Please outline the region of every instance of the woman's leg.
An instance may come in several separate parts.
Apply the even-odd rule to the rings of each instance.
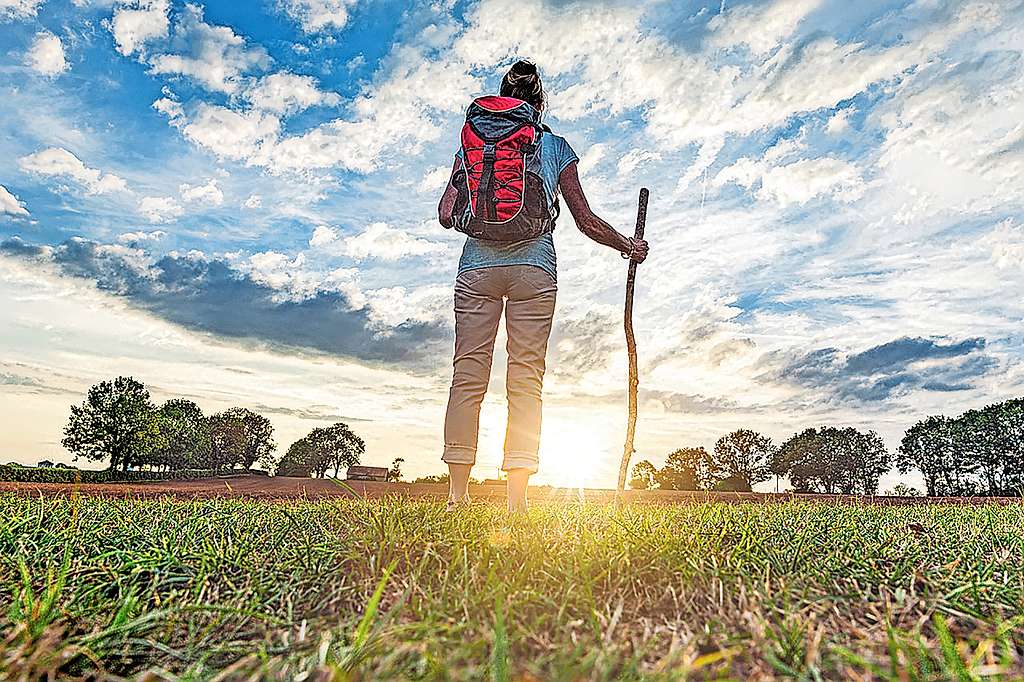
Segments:
[[[455,464],[449,463],[449,480],[450,484],[449,503],[456,503],[468,499],[468,486],[472,465],[468,464]]]
[[[460,501],[466,496],[471,466],[475,463],[478,438],[480,406],[486,392],[490,374],[494,343],[503,306],[499,268],[483,268],[462,273],[455,281],[455,345],[453,377],[444,426],[445,450],[442,458],[450,467],[450,499]]]
[[[514,267],[519,270],[510,287],[505,311],[508,341],[508,365],[506,383],[508,402],[508,420],[502,469],[508,473],[509,508],[515,512],[526,508],[526,492],[529,476],[537,471],[539,442],[542,418],[542,388],[547,347],[551,329],[557,288],[553,277],[541,268],[523,265]]]

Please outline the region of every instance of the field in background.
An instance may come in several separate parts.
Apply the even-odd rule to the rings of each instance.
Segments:
[[[816,677],[862,679],[1022,679],[1024,673],[1024,506],[862,506],[837,503],[610,505],[541,501],[524,517],[509,517],[497,504],[479,504],[450,515],[436,501],[410,498],[267,501],[251,499],[138,499],[0,494],[0,619],[0,677],[31,679],[57,669],[68,675],[124,677],[151,670],[157,679],[240,679],[250,675],[298,679],[639,679]]]
[[[172,496],[184,499],[245,498],[276,500],[355,498],[379,499],[392,496],[441,500],[447,497],[447,484],[344,481],[324,479],[235,475],[225,477],[175,481],[69,485],[57,483],[33,483],[0,481],[0,491],[32,495],[70,495],[76,492],[107,497],[146,498]],[[865,503],[889,505],[930,504],[1021,504],[1021,498],[974,497],[970,498],[872,497],[837,495],[776,493],[732,493],[699,491],[627,490],[623,497],[628,502],[671,504],[709,502],[781,502],[794,501]],[[538,502],[583,501],[601,504],[614,502],[614,491],[603,489],[571,489],[542,486],[530,488],[530,500]],[[505,485],[473,485],[470,490],[474,500],[499,503],[505,500]]]

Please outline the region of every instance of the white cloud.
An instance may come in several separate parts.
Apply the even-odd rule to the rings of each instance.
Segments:
[[[68,68],[62,43],[59,37],[47,31],[42,31],[37,34],[25,58],[25,64],[39,73],[49,76],[54,76],[63,72]]]
[[[245,39],[237,35],[230,27],[211,25],[203,21],[203,9],[197,5],[187,4],[179,20],[175,25],[169,52],[155,55],[147,59],[151,73],[182,75],[192,78],[208,90],[230,94],[236,94],[241,87],[244,74],[254,69],[263,69],[270,65],[270,58],[265,49],[259,46],[247,47]]]
[[[763,54],[770,51],[791,35],[803,19],[822,4],[822,0],[775,0],[771,2],[762,2],[743,4],[717,15],[708,22],[708,28],[712,31],[708,42],[717,47],[726,48],[739,45],[746,45],[754,54]]]
[[[412,256],[420,256],[443,251],[444,245],[415,237],[402,230],[393,228],[383,221],[370,224],[362,233],[343,239],[341,253],[356,260],[373,259],[391,261]]]
[[[124,233],[118,236],[118,241],[124,244],[129,244],[145,242],[158,241],[162,240],[167,234],[164,230],[155,230],[153,231],[136,231]]]
[[[187,139],[221,157],[238,160],[253,159],[268,145],[272,145],[278,134],[280,123],[277,117],[257,111],[239,112],[223,107],[201,103],[192,121],[182,125],[183,133]]]
[[[81,160],[68,150],[57,147],[52,147],[19,159],[19,165],[24,171],[42,176],[73,180],[85,189],[86,194],[93,195],[129,191],[127,183],[119,176],[86,166]]]
[[[805,159],[786,165],[773,167],[764,173],[761,179],[762,185],[756,196],[762,199],[771,199],[784,207],[794,204],[804,204],[818,197],[829,196],[841,202],[849,203],[860,199],[865,193],[865,184],[855,166],[840,159],[824,157],[825,158]]]
[[[136,2],[129,2],[115,9],[112,19],[105,24],[113,35],[118,53],[127,56],[143,51],[147,42],[167,37],[169,28],[168,10],[169,6],[168,0],[140,0]]]
[[[641,164],[650,161],[656,161],[661,160],[662,156],[660,153],[637,149],[633,149],[621,157],[617,165],[619,175],[627,175],[631,173]]]
[[[849,120],[854,111],[852,108],[845,108],[838,111],[830,117],[826,123],[825,129],[828,134],[833,135],[838,135],[843,133],[849,129]]]
[[[798,160],[787,164],[773,165],[772,161],[783,155],[772,153],[774,148],[769,148],[761,160],[745,157],[719,172],[714,179],[714,185],[719,187],[729,183],[737,184],[749,190],[759,183],[760,187],[756,193],[758,199],[775,202],[784,208],[794,204],[802,205],[818,197],[827,196],[844,203],[849,203],[860,199],[866,191],[866,186],[857,168],[848,162],[837,158],[825,157]]]
[[[322,225],[316,227],[308,243],[310,247],[317,248],[325,246],[335,242],[339,236],[337,230],[327,225]]]
[[[334,106],[341,102],[341,98],[337,93],[321,91],[313,77],[282,72],[266,76],[245,92],[243,96],[254,108],[280,115],[291,114],[316,106]]]
[[[184,120],[185,114],[183,107],[178,101],[165,96],[154,101],[151,106],[160,113],[168,117],[172,124],[177,124]]]
[[[425,173],[418,186],[418,191],[422,193],[434,192],[446,186],[451,174],[451,168],[446,166],[438,166]]]
[[[34,17],[44,0],[0,0],[0,20],[24,19]]]
[[[184,213],[183,207],[171,197],[163,197],[149,196],[142,198],[139,202],[139,211],[152,223],[157,224],[161,224],[174,221]]]
[[[262,197],[255,194],[251,194],[246,200],[243,204],[243,207],[249,209],[257,209],[262,207]]]
[[[222,204],[224,199],[223,193],[217,185],[216,179],[211,178],[203,185],[191,185],[187,183],[181,184],[179,188],[182,200],[188,203],[202,203],[208,205],[218,206]]]
[[[585,176],[596,168],[596,167],[606,155],[608,146],[606,143],[595,143],[589,147],[585,153],[580,158],[578,165],[578,171],[581,176]]]
[[[28,217],[29,213],[24,204],[14,195],[10,192],[2,185],[0,185],[0,215],[8,215],[16,217]]]
[[[345,26],[349,17],[349,8],[355,4],[356,0],[281,0],[280,5],[287,15],[300,24],[305,32],[310,33],[322,31],[331,28],[338,31]]]
[[[1001,269],[1019,268],[1024,269],[1024,225],[1018,224],[1012,219],[1008,219],[1001,222],[988,234],[979,240],[979,245],[991,250],[991,260]]]

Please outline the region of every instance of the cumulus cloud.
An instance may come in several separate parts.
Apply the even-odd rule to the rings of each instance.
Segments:
[[[334,106],[341,102],[341,98],[337,93],[321,91],[315,78],[308,76],[282,72],[269,75],[263,78],[246,91],[243,96],[254,108],[280,115],[293,114],[315,106]]]
[[[233,267],[226,261],[208,258],[199,253],[169,254],[151,263],[137,250],[74,239],[53,248],[38,247],[14,238],[0,243],[0,253],[53,263],[66,275],[93,281],[99,289],[120,297],[133,306],[191,330],[283,348],[301,348],[370,361],[407,364],[430,363],[450,342],[450,330],[436,322],[404,322],[392,327],[383,327],[373,321],[364,305],[354,304],[344,292],[325,288],[322,284],[350,279],[351,273],[341,272],[319,278],[321,287],[304,287],[301,296],[284,296],[270,282],[282,282],[273,275],[290,267],[293,261],[282,254],[266,254],[257,259],[257,272],[248,273]]]
[[[37,34],[25,57],[25,63],[38,73],[48,76],[55,76],[67,70],[68,66],[65,56],[63,44],[58,36],[46,31],[42,31]]]
[[[322,225],[316,227],[308,243],[310,247],[319,248],[336,242],[339,237],[338,231],[328,225]]]
[[[45,0],[0,0],[0,21],[6,20],[25,19],[36,16],[38,8]]]
[[[128,2],[116,8],[112,18],[105,24],[114,37],[117,51],[123,55],[128,56],[144,50],[145,44],[149,41],[167,37],[169,28],[169,20],[168,16],[169,0],[140,0],[136,2]]]
[[[775,202],[782,207],[805,204],[818,197],[830,197],[840,202],[849,203],[860,199],[866,191],[866,186],[857,168],[852,164],[844,160],[828,157],[804,159],[781,165],[772,165],[764,160],[756,160],[745,156],[718,173],[713,181],[716,186],[732,183],[751,189],[759,185],[755,195],[762,200]]]
[[[80,159],[71,152],[63,148],[52,147],[18,159],[22,170],[40,176],[72,181],[85,190],[86,195],[95,195],[129,191],[126,181],[117,175],[86,166]]]
[[[423,177],[418,186],[418,191],[424,193],[437,191],[446,186],[451,174],[451,169],[446,166],[438,166],[426,172]]]
[[[154,230],[152,231],[136,231],[124,233],[118,236],[117,240],[121,243],[131,245],[146,242],[153,242],[162,240],[168,234],[164,231],[160,230]]]
[[[0,184],[0,215],[5,215],[22,218],[30,216],[29,212],[23,203],[4,186]]]
[[[743,45],[756,54],[764,54],[779,46],[784,39],[789,38],[800,23],[807,15],[822,5],[824,0],[772,0],[774,1],[743,4],[733,7],[711,19],[708,24],[711,33],[709,41],[714,47],[725,48]]]
[[[201,103],[191,121],[182,125],[182,132],[187,139],[223,158],[235,160],[254,160],[273,144],[280,128],[280,122],[277,117],[257,111],[240,112],[224,107]]]
[[[349,9],[355,4],[357,0],[280,0],[279,5],[288,16],[300,24],[304,31],[308,33],[314,33],[330,29],[340,30],[347,24],[349,17]]]
[[[443,251],[445,247],[439,243],[415,237],[400,229],[396,229],[383,222],[377,222],[368,226],[362,233],[343,239],[341,253],[356,260],[373,259],[392,261],[414,256],[422,256]]]
[[[222,190],[218,187],[216,179],[210,178],[204,185],[191,185],[187,183],[181,184],[179,188],[182,200],[188,203],[201,203],[205,205],[219,206],[223,203],[224,197]]]
[[[979,240],[979,245],[991,250],[991,259],[999,269],[1024,268],[1024,225],[1019,224],[1013,219],[1006,219],[998,224],[994,229]]]
[[[140,199],[138,206],[140,211],[151,223],[160,224],[171,222],[175,220],[184,214],[184,208],[176,201],[170,197],[147,196]]]
[[[254,69],[265,69],[270,63],[269,56],[262,47],[247,48],[244,40],[227,27],[210,25],[202,21],[202,10],[192,5],[187,5],[185,19],[175,27],[175,37],[172,44],[183,52],[157,55],[148,60],[153,74],[173,74],[191,77],[209,90],[234,95],[241,86],[242,74]]]
[[[262,207],[262,197],[258,195],[254,194],[249,196],[243,204],[243,207],[249,209],[257,209]]]

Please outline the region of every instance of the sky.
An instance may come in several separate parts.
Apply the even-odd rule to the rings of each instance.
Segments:
[[[635,315],[641,382],[636,458],[659,463],[678,446],[704,445],[735,428],[754,428],[781,442],[800,429],[827,424],[877,430],[893,450],[907,427],[929,414],[954,414],[1024,393],[1024,0],[740,0],[619,2],[299,0],[237,2],[0,0],[0,461],[71,460],[59,443],[69,407],[95,382],[125,373],[144,381],[157,401],[188,396],[210,413],[239,404],[271,418],[280,450],[315,427],[343,420],[367,440],[366,464],[387,464],[402,456],[407,477],[439,472],[453,334],[452,287],[463,237],[436,224],[436,202],[446,182],[465,109],[472,98],[495,91],[505,69],[518,57],[537,62],[550,98],[544,120],[579,153],[582,183],[594,210],[624,233],[632,233],[638,188],[650,187],[649,258],[639,269]],[[621,319],[626,265],[617,254],[584,238],[565,211],[554,234],[559,263],[558,309],[548,359],[539,483],[614,486],[625,430],[626,358]],[[504,428],[504,340],[500,335],[482,425],[476,477],[497,476]]]

